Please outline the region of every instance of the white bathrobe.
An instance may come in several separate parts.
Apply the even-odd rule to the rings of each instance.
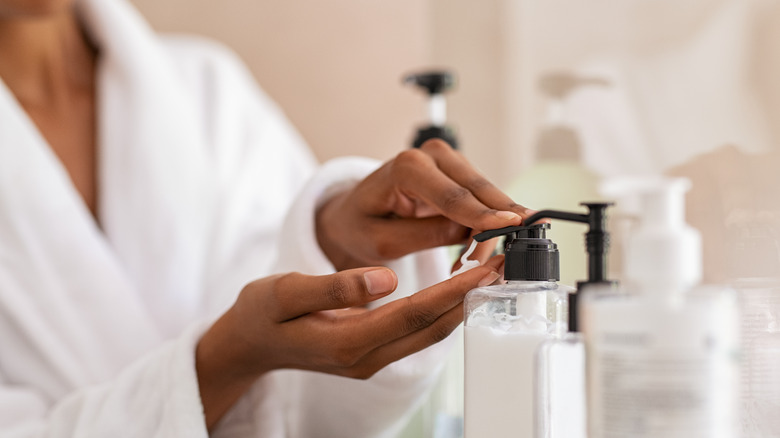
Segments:
[[[354,182],[372,170],[377,163],[356,158],[332,162],[318,169],[312,155],[275,105],[256,87],[246,69],[225,49],[203,40],[157,36],[124,0],[83,0],[78,3],[80,16],[101,54],[98,68],[99,222],[98,227],[55,155],[6,87],[0,81],[0,437],[207,437],[194,367],[194,349],[200,335],[248,281],[277,272],[295,270],[312,274],[329,273],[333,269],[315,243],[313,209],[332,189]],[[221,421],[215,436],[364,438],[394,436],[432,382],[446,347],[441,344],[391,365],[366,382],[298,371],[278,371],[264,376]],[[446,276],[446,263],[439,253],[427,252],[391,263],[402,281],[396,297],[419,290]]]

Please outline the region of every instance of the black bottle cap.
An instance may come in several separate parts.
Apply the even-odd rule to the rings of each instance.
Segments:
[[[505,246],[505,279],[513,281],[556,281],[560,280],[559,252],[556,244],[546,237],[546,230],[551,228],[551,224],[545,223],[522,227],[518,227],[513,236],[508,236]]]
[[[418,129],[417,134],[413,142],[413,148],[419,148],[428,140],[436,138],[444,141],[454,149],[458,148],[457,138],[453,129],[448,126],[433,126],[433,125]]]

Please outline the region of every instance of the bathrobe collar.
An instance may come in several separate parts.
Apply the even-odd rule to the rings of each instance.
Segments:
[[[198,120],[186,92],[157,38],[129,5],[120,0],[82,0],[77,5],[80,17],[100,52],[97,81],[97,102],[99,166],[99,228],[55,154],[6,86],[0,80],[0,298],[9,315],[0,315],[0,328],[31,334],[25,345],[18,347],[40,357],[40,364],[59,364],[40,373],[52,380],[46,386],[57,392],[107,378],[142,352],[179,332],[198,312],[201,279],[209,242],[209,211],[215,204],[214,186],[207,168],[208,158]],[[12,378],[17,361],[2,367]]]

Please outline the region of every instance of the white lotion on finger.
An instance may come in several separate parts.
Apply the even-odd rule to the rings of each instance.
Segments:
[[[478,260],[469,260],[469,258],[475,250],[478,242],[473,239],[469,247],[463,254],[460,259],[461,265],[459,269],[452,273],[452,277],[456,276],[476,267],[481,265]]]

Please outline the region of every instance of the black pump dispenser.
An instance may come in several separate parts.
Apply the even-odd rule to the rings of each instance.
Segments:
[[[506,258],[504,279],[512,281],[559,281],[559,253],[556,244],[546,237],[546,231],[552,227],[547,223],[520,227],[514,233],[513,238],[507,237],[505,244],[505,252]]]
[[[455,76],[452,72],[445,70],[430,71],[415,73],[406,75],[403,80],[403,84],[412,84],[424,90],[427,94],[429,98],[429,110],[431,118],[429,125],[418,128],[416,136],[413,142],[413,147],[418,148],[426,141],[433,138],[438,138],[448,143],[452,148],[457,149],[458,143],[454,130],[451,126],[447,125],[444,119],[438,120],[439,117],[446,117],[443,113],[446,109],[444,102],[444,93],[454,88],[455,84]]]
[[[550,210],[543,210],[525,219],[525,223],[533,224],[542,219],[556,219],[587,224],[589,228],[585,236],[585,242],[588,255],[588,280],[577,282],[577,291],[582,290],[585,286],[597,284],[615,285],[614,281],[607,280],[606,275],[607,268],[606,261],[609,244],[609,234],[606,230],[606,210],[612,203],[581,203],[590,210],[586,214],[581,213]],[[544,225],[540,230],[542,239],[552,242],[544,238],[544,231],[550,228],[549,224],[538,224],[527,226],[516,226],[486,231],[474,236],[475,240],[481,242],[496,237],[507,235],[505,270],[505,279],[510,280],[515,279],[508,277],[510,271],[513,272],[524,269],[513,265],[522,263],[515,258],[510,258],[510,244],[515,241],[517,233],[528,233],[530,229]],[[577,294],[569,294],[569,331],[578,331],[577,308]]]

